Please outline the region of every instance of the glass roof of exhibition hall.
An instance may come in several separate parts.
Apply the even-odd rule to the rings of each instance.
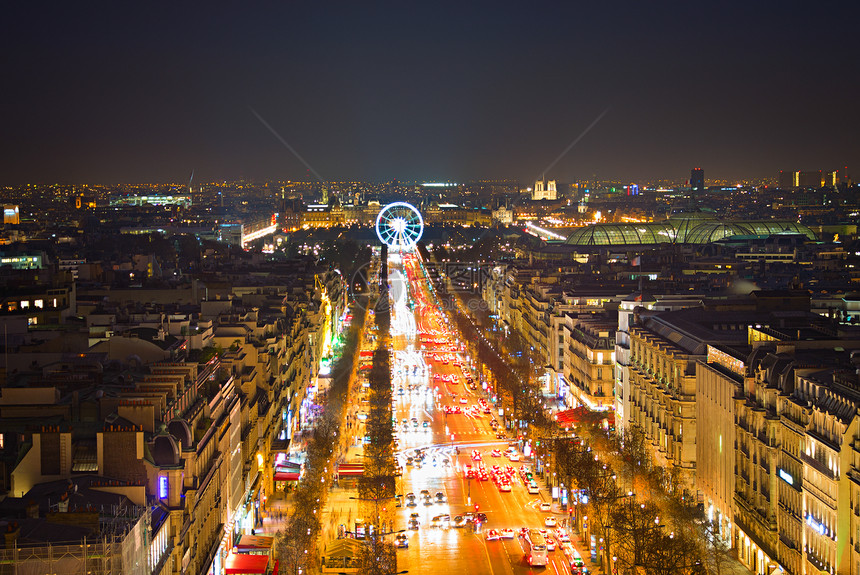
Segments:
[[[569,245],[590,246],[604,245],[614,246],[671,243],[704,244],[710,243],[734,236],[767,236],[777,234],[801,234],[812,240],[816,239],[814,232],[806,226],[790,220],[723,221],[695,218],[674,218],[660,222],[638,223],[607,223],[590,225],[572,230],[565,243]]]

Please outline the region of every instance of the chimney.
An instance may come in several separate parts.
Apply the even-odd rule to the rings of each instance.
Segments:
[[[5,538],[5,545],[6,549],[10,549],[16,546],[20,535],[20,528],[18,522],[14,522],[7,525],[7,530],[4,534]]]

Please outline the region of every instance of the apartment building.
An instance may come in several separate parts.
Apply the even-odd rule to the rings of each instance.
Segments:
[[[735,508],[736,544],[742,561],[752,570],[763,575],[777,566],[790,573],[855,573],[860,566],[859,541],[857,460],[855,448],[860,431],[856,413],[860,395],[857,376],[857,363],[849,350],[860,349],[857,333],[820,325],[780,327],[759,325],[749,328],[749,339],[755,350],[750,357],[743,390],[735,399],[737,445],[736,449]]]
[[[698,422],[696,483],[708,517],[718,525],[721,535],[737,549],[739,559],[757,575],[767,575],[776,571],[798,574],[817,573],[857,573],[860,566],[860,498],[857,449],[858,439],[857,407],[860,403],[860,382],[857,371],[858,332],[814,314],[785,311],[750,314],[744,343],[708,345],[706,357],[697,362],[696,394]]]
[[[615,406],[614,394],[615,336],[618,323],[614,313],[576,315],[568,313],[569,323],[565,326],[564,341],[564,376],[569,388],[571,408],[581,404],[593,411],[613,410]]]
[[[150,514],[139,551],[147,565],[131,568],[115,557],[102,573],[221,574],[236,536],[250,532],[263,513],[266,501],[278,496],[279,482],[274,481],[273,470],[278,452],[284,452],[311,399],[321,362],[329,355],[346,307],[346,293],[341,274],[306,266],[283,281],[269,278],[270,287],[224,287],[229,298],[179,310],[169,304],[132,304],[103,301],[89,311],[93,317],[81,330],[82,354],[43,353],[36,348],[26,356],[35,365],[45,362],[42,373],[17,374],[4,390],[0,407],[4,423],[0,432],[3,465],[13,465],[4,474],[8,508],[47,482],[68,480],[87,472],[98,478],[99,488],[123,495]],[[12,342],[17,346],[29,345],[31,337],[19,320]],[[24,435],[6,432],[23,424],[44,423]],[[85,343],[97,325],[98,333],[90,347]]]
[[[581,404],[594,405],[601,409],[613,409],[612,401],[602,399],[613,395],[613,364],[608,362],[606,374],[602,366],[595,372],[571,358],[572,349],[596,362],[599,353],[602,361],[613,362],[614,349],[600,349],[589,355],[579,347],[586,344],[571,343],[571,335],[580,321],[590,324],[590,318],[596,314],[603,314],[606,307],[613,307],[620,297],[596,290],[577,292],[563,282],[565,276],[560,270],[550,271],[527,267],[511,266],[507,268],[496,268],[482,288],[482,297],[503,328],[517,332],[530,347],[537,360],[535,374],[544,385],[544,393],[558,398],[571,408]],[[600,376],[599,382],[593,384],[602,396],[600,400],[587,402],[574,391],[574,378],[578,388],[591,385],[591,378]],[[604,319],[605,328],[602,332],[614,332],[617,326],[614,319]],[[604,346],[613,335],[606,335],[599,344]],[[605,390],[607,380],[610,386]]]
[[[722,538],[730,542],[734,521],[735,466],[736,427],[734,398],[742,392],[750,349],[746,344],[733,346],[708,344],[705,358],[698,360],[696,367],[696,417],[699,424],[696,442],[696,487],[701,496],[706,516],[716,527]]]
[[[625,423],[639,426],[654,445],[656,460],[667,468],[671,481],[669,487],[694,492],[696,483],[697,438],[701,423],[697,417],[697,364],[707,360],[708,345],[732,346],[745,343],[747,326],[764,312],[748,311],[744,302],[725,301],[699,302],[703,307],[685,307],[695,304],[692,300],[673,301],[656,299],[652,310],[641,310],[632,317],[628,328],[630,352],[629,389],[623,390],[624,400],[630,403],[624,415]]]

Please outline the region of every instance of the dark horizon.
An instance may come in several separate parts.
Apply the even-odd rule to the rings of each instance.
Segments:
[[[8,10],[2,43],[6,57],[6,89],[0,97],[5,110],[0,165],[0,184],[51,183],[185,183],[193,169],[196,182],[314,180],[316,171],[324,181],[406,181],[512,179],[526,184],[544,175],[563,182],[594,177],[620,181],[686,180],[692,167],[703,166],[706,178],[734,181],[776,178],[779,170],[832,170],[857,165],[860,110],[856,107],[858,46],[851,39],[856,6],[766,2],[753,5],[724,3],[713,9],[696,3],[587,5],[528,4],[326,5],[303,4],[233,10],[219,5],[147,7],[107,4],[87,15],[75,5],[60,5],[46,12],[42,6],[20,5]]]

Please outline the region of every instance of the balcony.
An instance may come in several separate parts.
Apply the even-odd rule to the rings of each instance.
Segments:
[[[785,533],[780,533],[779,537],[780,543],[790,550],[795,551],[799,551],[799,547],[797,543],[789,539]]]
[[[824,475],[831,479],[838,479],[833,473],[827,466],[813,458],[807,455],[802,451],[799,458],[805,463],[811,466]]]

